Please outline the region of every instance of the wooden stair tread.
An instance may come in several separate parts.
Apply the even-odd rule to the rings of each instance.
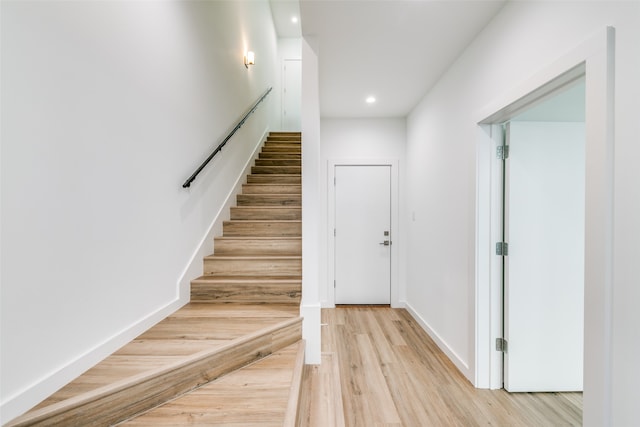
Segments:
[[[274,205],[272,206],[237,206],[230,208],[232,209],[251,210],[271,210],[275,211],[284,210],[289,210],[296,211],[301,210],[301,206],[278,206]]]
[[[256,224],[301,224],[301,220],[271,220],[267,219],[265,220],[229,220],[222,222],[225,223]]]
[[[302,362],[304,355],[304,343],[300,341],[247,366],[226,375],[168,403],[164,404],[122,424],[128,426],[152,425],[157,426],[194,425],[217,425],[294,426],[287,421],[297,415],[297,396],[301,383]]]
[[[250,305],[239,305],[219,310],[213,310],[210,304],[189,303],[105,359],[34,408],[40,409],[109,384],[174,362],[187,356],[206,350],[212,350],[244,335],[298,316],[298,312],[287,306],[277,306],[260,308]],[[203,328],[217,330],[217,338],[210,333],[206,336],[196,331]],[[193,329],[189,334],[175,332],[188,328]],[[170,322],[171,328],[166,327]]]
[[[164,365],[122,378],[113,378],[105,385],[96,384],[96,388],[88,391],[84,390],[61,401],[41,406],[10,422],[7,426],[21,426],[43,421],[54,424],[61,424],[73,422],[79,425],[87,425],[99,421],[107,424],[117,422],[181,395],[199,386],[271,353],[272,348],[277,350],[300,340],[301,334],[301,317],[290,317],[259,329],[230,340],[223,344],[175,359]],[[131,402],[130,395],[140,397],[141,401]],[[257,353],[253,348],[262,348]]]
[[[271,241],[276,240],[274,241],[285,240],[300,240],[303,238],[300,236],[276,236],[270,237],[258,236],[252,237],[254,236],[220,236],[215,238],[217,240],[258,240]]]
[[[302,277],[284,276],[280,277],[276,276],[259,277],[253,276],[217,276],[203,275],[192,281],[193,282],[220,282],[225,281],[242,283],[241,282],[270,283],[280,282],[291,283],[299,283],[302,279]]]
[[[206,259],[214,259],[214,258],[219,260],[223,259],[238,260],[252,260],[256,259],[263,260],[278,260],[282,259],[291,260],[301,260],[303,256],[297,255],[281,255],[283,256],[275,255],[268,255],[264,256],[258,255],[220,255],[212,254],[204,257]]]

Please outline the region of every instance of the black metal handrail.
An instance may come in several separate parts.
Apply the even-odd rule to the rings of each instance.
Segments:
[[[259,99],[246,114],[236,125],[233,129],[207,158],[184,183],[182,186],[184,188],[188,188],[198,175],[206,166],[213,158],[217,153],[221,151],[224,146],[242,126],[250,115],[256,110],[258,106],[266,97],[271,91],[273,87],[270,87]]]

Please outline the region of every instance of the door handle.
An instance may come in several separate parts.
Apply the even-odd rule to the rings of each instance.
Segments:
[[[392,243],[388,240],[385,240],[385,241],[378,243],[381,245],[388,246]]]

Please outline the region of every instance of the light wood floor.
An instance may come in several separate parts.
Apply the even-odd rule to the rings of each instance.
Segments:
[[[298,356],[303,356],[299,343],[291,345],[269,356],[239,370],[233,372],[196,390],[119,425],[131,427],[152,426],[230,426],[281,427],[285,418],[292,381],[292,376]],[[299,357],[302,365],[303,358]]]
[[[333,356],[338,364],[324,363],[318,368],[309,368],[303,387],[301,426],[320,426],[339,425],[334,411],[326,403],[336,398],[336,393],[341,393],[345,426],[559,426],[582,425],[582,393],[524,393],[510,394],[502,390],[476,390],[405,310],[382,307],[351,307],[322,310],[323,329],[322,342],[323,357]],[[332,390],[329,372],[339,370],[341,390]]]

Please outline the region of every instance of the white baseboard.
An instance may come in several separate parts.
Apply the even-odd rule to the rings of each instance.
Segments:
[[[473,382],[472,374],[468,364],[446,343],[417,312],[408,302],[404,302],[405,308],[425,331],[463,374],[468,379]]]
[[[79,356],[63,367],[49,375],[26,387],[21,391],[6,399],[0,407],[0,424],[3,425],[12,419],[24,413],[99,362],[181,307],[184,303],[176,299],[158,309]]]

